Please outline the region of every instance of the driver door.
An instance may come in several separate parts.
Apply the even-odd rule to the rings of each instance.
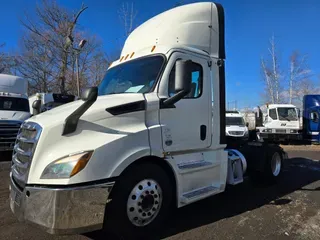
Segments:
[[[169,62],[161,80],[161,89],[164,96],[158,96],[161,98],[167,98],[174,94],[175,68],[175,62],[179,59],[192,61],[192,85],[190,93],[170,107],[160,107],[160,120],[162,135],[163,148],[165,152],[189,151],[208,148],[211,144],[211,128],[212,114],[211,91],[210,73],[208,65],[208,59],[178,52],[176,52],[170,57]]]

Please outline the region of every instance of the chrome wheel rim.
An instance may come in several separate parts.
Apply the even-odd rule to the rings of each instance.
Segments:
[[[276,152],[273,156],[272,159],[271,163],[272,173],[275,177],[278,176],[281,170],[281,158],[279,154],[279,153]]]
[[[154,180],[150,179],[146,179],[141,181],[134,187],[129,195],[127,203],[127,214],[130,221],[133,224],[140,227],[145,226],[152,222],[159,212],[161,207],[162,201],[162,190],[159,184]]]

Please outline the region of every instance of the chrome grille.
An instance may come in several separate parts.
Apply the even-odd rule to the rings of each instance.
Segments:
[[[245,133],[242,131],[229,131],[230,136],[231,135],[237,136],[241,136]]]
[[[41,133],[42,128],[38,124],[30,122],[22,124],[17,137],[13,152],[12,163],[12,176],[16,183],[22,188],[24,188],[28,176],[29,170],[34,152]]]
[[[7,150],[12,150],[21,124],[21,122],[17,121],[0,121],[0,150],[6,151]]]

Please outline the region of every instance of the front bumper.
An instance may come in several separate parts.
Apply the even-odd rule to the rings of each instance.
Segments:
[[[264,139],[279,140],[302,140],[302,135],[298,133],[287,134],[285,133],[270,133],[260,132],[260,137]]]
[[[11,177],[10,192],[10,207],[12,211],[20,221],[26,221],[38,225],[51,234],[75,234],[87,232],[103,228],[103,224],[106,206],[110,192],[115,182],[111,182],[100,184],[93,184],[89,186],[69,187],[58,188],[40,187],[26,187],[21,191],[12,178]]]

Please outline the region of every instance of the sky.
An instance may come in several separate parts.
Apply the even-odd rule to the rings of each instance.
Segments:
[[[237,100],[237,108],[252,107],[263,103],[261,96],[263,86],[260,68],[260,60],[261,56],[267,57],[270,37],[274,34],[280,58],[280,64],[283,69],[288,69],[290,54],[294,51],[298,51],[302,54],[307,54],[309,67],[314,73],[313,80],[319,84],[320,66],[320,0],[216,0],[224,6],[226,26],[225,32],[226,36],[226,79],[227,97],[230,107],[234,106]],[[117,12],[123,1],[119,0],[56,0],[68,9],[77,10],[83,1],[88,7],[79,20],[80,27],[98,36],[102,40],[105,51],[110,52],[122,43],[118,40],[123,34],[123,28]],[[17,51],[19,40],[23,33],[23,28],[20,21],[26,11],[31,17],[38,1],[34,0],[1,0],[0,17],[0,42],[6,42],[6,51]],[[178,2],[185,4],[200,1],[185,0],[181,1],[171,0],[152,1],[148,0],[125,0],[133,3],[137,13],[135,26],[139,25],[148,19],[162,12],[171,8]]]

